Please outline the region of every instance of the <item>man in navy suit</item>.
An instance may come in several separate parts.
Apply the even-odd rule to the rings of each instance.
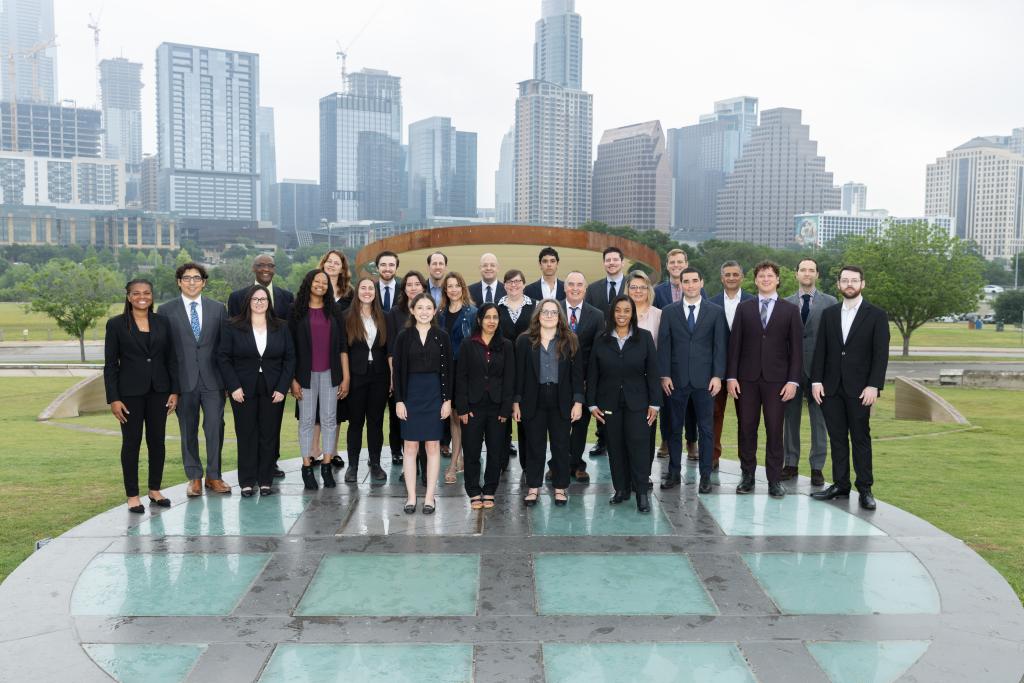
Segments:
[[[723,291],[709,299],[724,310],[727,324],[727,335],[726,339],[728,344],[728,334],[731,329],[737,306],[743,301],[754,298],[754,296],[741,290],[741,285],[744,275],[743,267],[736,260],[730,260],[723,263],[720,269],[720,280],[723,286]],[[723,390],[715,396],[714,409],[714,452],[712,462],[712,470],[717,472],[722,451],[721,442],[726,406],[729,396],[728,392]],[[738,402],[734,401],[735,414],[738,422],[739,416]]]
[[[780,498],[787,494],[781,480],[783,464],[783,424],[785,403],[793,399],[800,382],[802,371],[802,327],[799,308],[778,296],[779,265],[770,261],[763,261],[754,266],[754,277],[758,292],[757,299],[741,302],[737,307],[730,335],[726,376],[729,393],[739,402],[741,481],[736,490],[740,494],[753,493],[757,460],[757,442],[762,410],[765,418],[766,446],[765,468],[769,485],[769,496]]]
[[[479,269],[481,277],[481,281],[469,285],[470,296],[477,307],[484,303],[498,303],[506,294],[505,288],[498,276],[498,259],[493,253],[488,252],[480,256]]]
[[[557,250],[547,245],[539,252],[538,256],[541,278],[525,287],[524,294],[536,302],[549,298],[561,301],[565,299],[564,281],[557,279],[557,273],[560,259]]]
[[[378,273],[378,288],[383,310],[386,314],[396,302],[401,285],[400,279],[396,276],[400,262],[398,255],[392,251],[382,251],[375,257],[375,263]]]
[[[693,404],[697,419],[700,475],[699,492],[709,494],[713,449],[713,399],[720,391],[725,368],[727,347],[727,329],[724,311],[700,296],[704,280],[696,268],[685,268],[681,274],[683,297],[679,302],[668,305],[662,312],[658,345],[659,370],[663,392],[671,399],[673,416],[669,444],[669,470],[661,484],[661,489],[670,489],[678,485],[681,479],[682,435],[687,403]]]
[[[276,272],[276,266],[274,256],[270,254],[260,254],[253,261],[252,268],[255,278],[254,284],[264,285],[271,293],[272,307],[276,316],[285,320],[289,317],[294,297],[293,293],[273,283]],[[249,292],[251,285],[248,285],[231,293],[227,302],[228,316],[233,317],[240,313],[245,299]],[[283,472],[276,476],[284,476]]]

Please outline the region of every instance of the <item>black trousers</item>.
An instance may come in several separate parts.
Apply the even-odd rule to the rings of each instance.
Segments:
[[[505,424],[498,420],[500,404],[487,400],[479,404],[470,406],[468,411],[473,414],[462,428],[462,445],[464,457],[464,484],[467,495],[471,497],[483,494],[494,495],[499,483],[501,465],[505,449]],[[482,445],[486,440],[486,459],[484,471],[484,482],[482,488],[480,482],[481,458]]]
[[[121,400],[128,411],[127,422],[121,425],[122,443],[120,455],[123,479],[126,497],[139,496],[138,475],[138,465],[144,427],[148,454],[148,490],[160,490],[165,459],[165,429],[167,414],[166,406],[168,393],[150,393],[143,396],[122,397]]]
[[[396,402],[393,394],[388,397],[389,429],[389,436],[388,440],[393,459],[397,457],[402,457],[403,451],[403,442],[401,437],[400,428],[401,422],[397,416],[396,409]]]
[[[591,417],[590,411],[584,409],[581,419],[571,424],[570,431],[570,459],[569,464],[570,474],[579,471],[586,471],[587,466],[583,456],[586,446]]]
[[[528,488],[539,488],[543,482],[545,458],[549,441],[551,450],[551,458],[552,482],[555,488],[563,489],[569,487],[569,451],[570,421],[563,418],[558,403],[558,388],[556,384],[541,385],[537,398],[537,410],[533,417],[526,420],[526,438],[529,445],[524,466]]]
[[[368,455],[369,463],[379,465],[383,443],[383,421],[388,399],[388,375],[386,366],[379,362],[371,365],[381,365],[383,372],[375,372],[365,375],[353,376],[348,398],[349,412],[349,424],[347,432],[347,449],[349,467],[358,470],[359,458],[362,447],[362,435],[364,423],[366,427]]]
[[[856,476],[855,486],[860,491],[869,491],[873,484],[872,449],[870,430],[870,407],[863,406],[857,396],[848,396],[841,390],[834,395],[825,397],[821,405],[829,436],[834,484],[844,489],[850,489],[850,445],[852,441],[852,455]]]
[[[246,395],[242,403],[229,399],[234,417],[238,452],[239,486],[271,486],[273,482],[273,472],[280,443],[280,431],[285,401],[273,403],[262,373],[259,374],[255,394]]]
[[[646,421],[646,409],[639,411],[632,411],[627,408],[624,397],[620,396],[619,406],[614,410],[605,413],[605,436],[613,484],[615,491],[646,491],[651,469],[651,444],[654,438],[655,430],[654,425],[649,426]]]

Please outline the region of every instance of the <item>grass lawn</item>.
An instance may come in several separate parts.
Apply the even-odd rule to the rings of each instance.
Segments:
[[[0,302],[0,329],[3,333],[2,341],[24,341],[23,330],[29,329],[28,341],[64,341],[74,339],[59,329],[54,321],[43,313],[25,313],[24,304],[7,302]],[[96,323],[87,335],[87,339],[102,339],[106,317]],[[120,303],[112,306],[110,310],[111,316],[120,312],[123,307]]]
[[[968,330],[966,321],[958,323],[927,323],[913,332],[910,339],[910,349],[921,347],[1010,348],[1023,348],[1021,330],[1008,324],[1003,332],[996,332],[995,325],[985,324],[981,330]],[[896,327],[891,325],[891,346],[898,347],[902,346],[902,337]]]
[[[884,391],[874,420],[876,496],[911,512],[967,542],[1008,579],[1019,597],[1024,595],[1024,498],[1019,493],[1024,484],[1019,445],[1024,438],[1024,392],[943,387],[937,391],[973,422],[970,427],[893,420],[893,390]],[[102,511],[124,503],[119,464],[120,435],[78,431],[35,422],[35,416],[55,396],[74,382],[74,378],[0,378],[0,501],[0,580],[32,552],[36,539],[55,536]],[[164,483],[167,487],[184,481],[177,441],[169,441]],[[283,456],[297,456],[293,406],[289,398],[283,430]],[[116,423],[108,413],[56,421],[116,432]],[[234,442],[226,441],[223,456],[225,472],[236,468],[237,458]],[[735,434],[731,409],[726,415],[727,454],[736,452],[727,435]],[[234,436],[230,410],[226,411],[226,436]],[[168,420],[168,435],[177,435],[176,419]],[[145,481],[144,465],[139,480]]]

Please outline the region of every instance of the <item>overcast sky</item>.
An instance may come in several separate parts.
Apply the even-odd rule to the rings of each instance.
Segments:
[[[975,135],[1009,134],[1012,127],[1024,127],[1023,45],[1024,3],[1019,0],[857,0],[686,2],[671,0],[577,0],[576,9],[582,16],[584,51],[583,87],[594,95],[594,144],[605,129],[658,118],[665,129],[692,124],[719,99],[740,95],[757,96],[762,110],[782,106],[800,108],[837,185],[852,180],[868,184],[868,206],[910,216],[923,212],[925,165]],[[348,69],[380,68],[402,77],[404,125],[429,116],[450,116],[457,129],[478,132],[478,206],[493,207],[493,182],[501,136],[513,124],[516,82],[532,77],[533,24],[540,16],[541,0],[276,0],[55,0],[60,96],[88,106],[97,98],[89,13],[100,13],[100,57],[123,56],[143,63],[144,151],[156,152],[154,50],[165,41],[255,52],[260,54],[261,104],[275,108],[278,178],[318,179],[318,99],[340,87],[337,43],[348,48]]]

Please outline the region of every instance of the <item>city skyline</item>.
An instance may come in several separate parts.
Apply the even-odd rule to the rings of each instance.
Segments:
[[[797,3],[774,9],[743,1],[725,8],[675,8],[641,0],[628,13],[636,22],[623,23],[623,14],[609,4],[578,0],[576,9],[586,21],[585,88],[594,95],[594,143],[602,130],[657,119],[665,129],[695,124],[713,101],[744,94],[760,98],[762,109],[784,106],[802,109],[838,185],[854,179],[871,187],[872,204],[899,214],[921,214],[924,201],[925,166],[946,151],[978,135],[996,134],[1024,124],[1024,93],[1007,87],[1014,79],[1014,17],[1024,17],[1024,8],[998,3],[939,3],[925,11],[916,2],[864,3],[855,14],[843,13],[840,3]],[[416,2],[394,2],[332,8],[309,2],[292,3],[284,23],[266,21],[277,6],[259,2],[243,15],[228,6],[182,1],[153,21],[153,10],[121,1],[103,3],[100,58],[120,56],[143,63],[143,147],[148,154],[156,151],[153,54],[163,40],[259,53],[262,73],[260,104],[276,108],[278,177],[318,178],[317,100],[340,86],[336,40],[348,51],[348,72],[366,67],[384,69],[402,78],[406,121],[445,115],[478,134],[478,194],[481,207],[493,203],[493,173],[497,168],[501,137],[510,126],[517,83],[531,70],[539,2],[478,5],[454,0],[432,4],[429,12]],[[89,6],[67,0],[55,0],[59,95],[89,106],[96,97],[91,31],[87,29]],[[953,31],[960,37],[957,51],[934,50],[934,36]],[[822,30],[829,32],[830,53],[819,48]],[[729,34],[706,28],[729,26]],[[734,22],[737,11],[750,21]]]

